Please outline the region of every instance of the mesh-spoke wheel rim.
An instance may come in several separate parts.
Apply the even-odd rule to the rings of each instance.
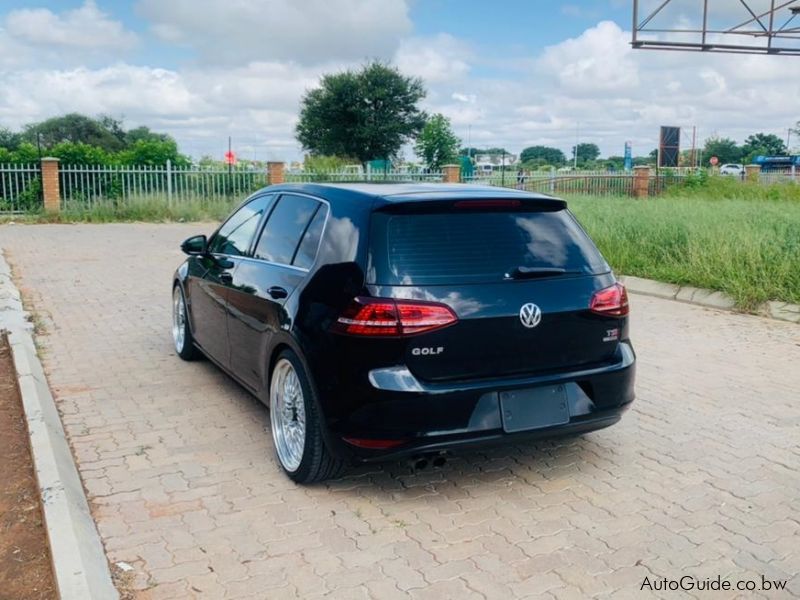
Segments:
[[[303,392],[298,376],[291,363],[285,359],[281,359],[275,367],[270,388],[270,415],[272,432],[278,458],[285,469],[291,472],[296,471],[299,467],[303,457],[306,429],[306,419]]]
[[[176,286],[173,292],[173,313],[172,334],[176,350],[178,353],[182,352],[185,344],[186,314],[184,299],[180,289]]]

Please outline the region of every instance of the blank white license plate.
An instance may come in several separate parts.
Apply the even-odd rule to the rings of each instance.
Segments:
[[[563,384],[500,392],[500,403],[503,427],[506,432],[517,432],[554,426],[569,423],[570,417],[566,388]]]

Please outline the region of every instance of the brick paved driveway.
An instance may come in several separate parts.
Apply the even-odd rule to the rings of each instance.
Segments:
[[[111,563],[126,561],[134,567],[124,584],[140,598],[285,598],[289,597],[384,598],[640,597],[641,581],[689,574],[700,577],[789,579],[791,591],[767,597],[800,596],[800,329],[795,325],[714,311],[642,296],[632,297],[634,339],[639,355],[638,402],[618,426],[579,438],[469,454],[455,458],[445,468],[414,474],[401,464],[357,470],[343,480],[307,488],[297,487],[280,473],[273,457],[266,409],[207,362],[184,364],[173,354],[170,336],[170,274],[181,259],[177,244],[188,235],[211,228],[196,225],[0,226],[0,239],[47,332],[40,337],[47,369]]]

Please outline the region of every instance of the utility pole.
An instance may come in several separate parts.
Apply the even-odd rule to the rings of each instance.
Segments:
[[[576,135],[574,151],[573,169],[577,171],[578,150],[580,131],[580,125],[579,120],[576,125]]]
[[[227,161],[228,163],[228,195],[232,194],[232,161],[230,157]],[[232,156],[232,146],[231,135],[228,138],[228,157]]]

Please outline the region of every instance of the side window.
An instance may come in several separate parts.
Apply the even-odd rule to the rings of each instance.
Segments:
[[[211,241],[210,252],[236,256],[245,254],[249,248],[256,231],[262,215],[269,207],[274,199],[274,194],[267,194],[254,199],[242,207],[227,220]]]
[[[264,228],[255,250],[255,257],[277,263],[290,265],[300,240],[319,207],[320,203],[308,197],[291,195],[282,195],[279,200]]]
[[[293,265],[301,268],[310,269],[314,262],[316,256],[328,211],[327,206],[321,205],[314,216],[303,237],[297,250],[293,263]]]

